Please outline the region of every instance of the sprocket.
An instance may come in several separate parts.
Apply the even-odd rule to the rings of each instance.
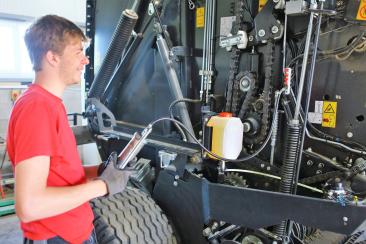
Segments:
[[[232,186],[240,187],[244,187],[245,188],[249,186],[246,184],[246,180],[238,173],[232,172],[230,172],[225,174],[224,183],[225,183]]]

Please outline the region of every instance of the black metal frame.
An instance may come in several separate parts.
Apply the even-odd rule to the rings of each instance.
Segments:
[[[173,139],[167,143],[157,135],[152,135],[149,142],[140,155],[156,162],[156,152],[164,147],[179,154],[178,160],[174,163],[176,171],[162,170],[159,174],[153,193],[153,197],[172,219],[184,243],[206,243],[202,233],[205,224],[213,220],[222,221],[255,229],[275,225],[286,219],[290,219],[302,224],[349,235],[365,222],[366,206],[342,206],[336,202],[320,199],[245,188],[238,188],[219,184],[211,183],[184,170],[188,160],[185,156],[196,150],[189,147],[181,146],[179,142]],[[116,111],[117,126],[110,133],[114,139],[106,142],[97,141],[105,157],[112,150],[120,149],[128,141],[129,137],[136,128],[118,124],[118,120],[135,123],[141,126],[151,121],[151,117],[160,117],[171,99],[165,78],[160,76],[149,77],[150,74],[156,74],[163,70],[160,63],[155,63],[154,34],[149,32],[144,35],[144,40],[137,39],[136,46],[131,45],[131,50],[139,49],[136,55],[127,53],[126,64],[123,59],[120,68],[116,71],[111,83],[119,81],[118,90],[108,86],[106,99],[108,108]],[[183,81],[183,90],[186,95],[197,97],[196,89],[192,89],[190,77],[197,79],[200,62],[200,57],[195,56],[196,50],[200,50],[200,43],[195,43],[202,36],[202,31],[195,30],[194,35],[197,39],[186,38],[182,43],[171,49],[176,56],[185,56],[185,62],[178,62],[177,66],[186,70],[184,74],[179,74]],[[315,75],[319,81],[315,87],[312,100],[322,100],[323,94],[329,94],[331,97],[346,89],[344,84],[338,84],[339,77],[333,77],[337,82],[337,88],[330,87],[325,78],[328,74],[319,72]],[[365,130],[361,131],[360,121],[354,121],[353,125],[348,126],[350,119],[344,119],[339,122],[340,126],[335,130],[337,135],[341,135],[347,129],[357,132],[356,138],[365,141]],[[138,57],[144,54],[152,58],[151,62],[157,67],[152,67],[152,73],[137,74],[136,70],[131,63],[145,64]],[[224,81],[223,74],[228,62],[227,53],[223,50],[218,50],[216,57],[216,68],[219,70],[217,80]],[[123,97],[131,96],[130,92],[144,88],[149,89],[154,82],[154,90],[142,94],[143,100],[138,102],[142,109],[136,111],[137,105]],[[86,77],[87,83],[86,92],[90,86],[94,76],[93,62],[94,52],[93,40],[88,53],[91,62],[87,68]],[[89,32],[90,37],[94,37],[96,0],[88,0],[94,7],[90,9],[93,32]],[[319,67],[329,70],[333,66],[337,65],[335,61],[327,60],[320,63]],[[186,7],[183,12],[188,15],[184,32],[188,32],[188,26],[193,24],[192,15]],[[346,105],[338,112],[352,116],[353,111],[345,111],[351,105],[347,99]],[[215,86],[215,92],[222,93],[225,89],[224,82],[218,82]],[[337,39],[339,34],[335,33],[324,41],[322,48],[326,49],[332,38]],[[256,158],[247,164],[262,164],[267,168],[266,162]],[[344,153],[331,148],[326,150],[337,156]],[[342,73],[342,80],[352,79],[352,74]],[[165,124],[159,132],[171,132],[171,128]],[[313,176],[317,166],[314,164],[307,174]],[[160,92],[167,94],[162,98],[150,93]],[[145,114],[138,120],[135,114],[144,110]],[[242,60],[250,60],[252,55],[242,55]],[[312,145],[321,148],[320,144],[307,142],[306,146]],[[133,71],[139,77],[131,83]],[[351,30],[349,34],[345,38],[352,37],[355,30]],[[159,108],[149,106],[152,102],[157,103]],[[165,16],[167,21],[172,17],[171,23],[176,19],[171,16]],[[173,42],[177,43],[177,36],[172,36]],[[359,76],[354,82],[363,82]],[[114,105],[117,96],[122,99]],[[278,173],[278,168],[273,167],[274,172]],[[191,109],[194,115],[200,113]],[[108,20],[100,20],[105,25]],[[251,62],[241,62],[246,66]],[[279,58],[279,47],[276,51]],[[358,60],[356,66],[361,66]],[[282,148],[280,142],[277,148]],[[357,96],[363,91],[359,90]],[[357,109],[361,115],[362,110]],[[258,54],[257,59],[262,58]],[[346,65],[352,65],[346,61]],[[176,34],[175,28],[172,32]],[[113,23],[110,28],[113,29]]]
[[[331,201],[320,199],[279,193],[246,188],[240,188],[219,184],[211,183],[204,179],[195,176],[187,173],[183,179],[176,177],[174,172],[162,171],[159,176],[153,192],[153,197],[172,219],[174,225],[182,235],[183,243],[206,243],[203,239],[202,233],[204,226],[212,221],[224,221],[228,223],[255,229],[273,226],[279,223],[283,220],[289,219],[302,224],[324,230],[350,235],[360,226],[365,222],[366,211],[366,207],[350,206],[342,206],[338,203]]]

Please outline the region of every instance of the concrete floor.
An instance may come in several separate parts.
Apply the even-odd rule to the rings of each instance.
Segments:
[[[23,238],[22,233],[20,229],[19,222],[17,217],[14,213],[13,215],[4,216],[0,217],[0,243],[13,244],[20,244],[23,242]]]

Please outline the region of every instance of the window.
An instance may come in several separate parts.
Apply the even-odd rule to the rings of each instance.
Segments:
[[[0,19],[0,81],[28,82],[33,79],[33,72],[32,67],[24,41],[24,37],[25,31],[31,23],[31,22]]]

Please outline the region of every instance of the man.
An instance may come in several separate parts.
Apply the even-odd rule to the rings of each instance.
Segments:
[[[48,15],[39,19],[26,31],[25,40],[35,74],[34,82],[17,101],[12,111],[9,123],[7,142],[8,153],[15,170],[15,190],[16,212],[20,220],[26,243],[33,243],[33,240],[42,240],[46,243],[94,243],[92,236],[93,224],[93,214],[88,201],[94,198],[123,191],[128,179],[130,172],[115,170],[110,163],[99,178],[88,181],[79,157],[74,136],[69,126],[64,106],[61,98],[65,88],[69,85],[79,83],[84,66],[90,62],[83,52],[83,43],[87,40],[80,29],[70,21],[61,17],[53,15]]]

